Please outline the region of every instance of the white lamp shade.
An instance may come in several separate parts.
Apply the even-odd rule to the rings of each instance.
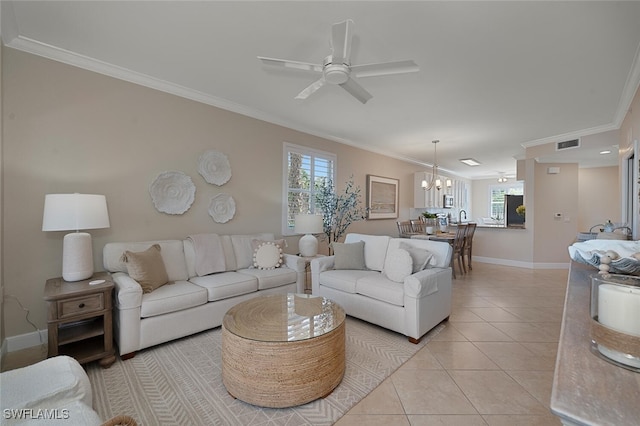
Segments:
[[[74,194],[47,194],[45,200],[42,231],[64,231],[75,230],[109,228],[110,225],[105,195],[81,194],[76,193]]]
[[[323,217],[319,215],[309,214],[299,214],[295,215],[295,219],[294,232],[298,234],[315,234],[323,232]]]

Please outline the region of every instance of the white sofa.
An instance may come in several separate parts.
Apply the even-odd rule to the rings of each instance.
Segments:
[[[101,425],[104,423],[92,407],[92,389],[87,375],[80,364],[73,358],[66,356],[56,356],[26,367],[8,371],[0,374],[0,382],[2,389],[0,404],[2,416],[1,424],[40,425],[53,425],[82,426]]]
[[[121,358],[126,359],[134,356],[136,351],[165,342],[219,326],[228,309],[242,301],[264,294],[304,292],[305,261],[296,255],[283,254],[283,266],[273,269],[253,269],[253,249],[251,245],[253,240],[273,241],[275,236],[270,233],[219,236],[225,257],[225,271],[202,276],[196,274],[196,255],[192,239],[137,242],[115,242],[106,244],[103,251],[104,268],[111,273],[115,284],[114,301],[114,334]],[[160,245],[162,258],[171,285],[165,285],[149,293],[143,293],[141,286],[127,274],[127,265],[120,259],[125,251],[141,252],[156,244]]]
[[[424,334],[449,317],[451,312],[452,272],[449,266],[452,253],[449,243],[425,240],[396,238],[351,233],[346,236],[345,244],[364,242],[364,262],[367,268],[362,270],[346,269],[334,269],[337,255],[318,258],[311,261],[312,283],[312,294],[328,298],[340,304],[348,315],[376,324],[407,336],[411,342],[418,343]],[[428,251],[433,255],[426,268],[409,274],[400,283],[389,279],[385,271],[385,260],[390,271],[401,247],[403,251]]]

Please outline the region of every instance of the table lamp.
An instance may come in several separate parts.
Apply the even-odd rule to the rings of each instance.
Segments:
[[[323,232],[323,217],[319,215],[309,214],[296,214],[294,220],[295,223],[294,228],[294,232],[298,234],[305,234],[299,241],[299,248],[300,256],[305,257],[312,257],[317,255],[318,249],[318,240],[313,234],[315,234]]]
[[[82,230],[106,228],[110,227],[105,195],[81,194],[75,193],[73,194],[47,194],[45,200],[42,231],[77,231],[65,235],[63,242],[63,261],[62,276],[65,281],[78,281],[90,278],[94,273],[91,234],[78,231]]]

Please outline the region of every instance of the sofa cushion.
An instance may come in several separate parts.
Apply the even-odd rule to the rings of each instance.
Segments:
[[[297,272],[289,268],[282,267],[275,269],[257,269],[253,268],[240,270],[237,272],[244,275],[248,275],[257,279],[258,285],[258,289],[261,290],[278,287],[297,282]]]
[[[412,274],[427,268],[429,265],[429,263],[433,257],[433,253],[423,248],[411,246],[412,245],[402,242],[399,245],[400,249],[406,250],[410,255],[412,259]]]
[[[285,243],[284,239],[273,241],[254,240],[252,240],[253,254],[253,267],[260,269],[272,269],[280,267],[282,263],[282,254]]]
[[[141,252],[135,252],[127,250],[123,253],[121,260],[127,265],[127,271],[130,277],[137,281],[143,289],[143,293],[149,293],[168,283],[168,277],[161,254],[161,249],[159,244],[154,244],[146,250]]]
[[[360,279],[364,277],[380,275],[380,273],[376,271],[360,270],[328,270],[321,273],[319,277],[319,283],[324,286],[349,293],[356,293],[356,282]]]
[[[90,405],[92,404],[92,390],[88,377],[80,364],[74,359],[68,356],[59,355],[25,367],[3,372],[0,376],[0,381],[3,391],[0,400],[0,409],[38,409],[62,407],[75,401]]]
[[[271,233],[261,233],[259,234],[237,235],[230,235],[236,262],[236,269],[245,269],[251,267],[253,260],[253,252],[252,241],[255,239],[260,240],[273,241],[275,236]]]
[[[159,288],[151,293],[143,294],[142,298],[141,313],[141,317],[144,318],[182,310],[201,305],[207,303],[207,291],[201,287],[186,281],[178,281],[171,285],[166,285]]]
[[[224,272],[201,277],[192,277],[189,281],[207,290],[208,301],[215,301],[258,291],[258,280],[254,277],[236,272]]]
[[[394,282],[382,274],[378,273],[377,274],[363,277],[357,280],[356,285],[356,293],[369,297],[398,306],[404,306],[404,287],[403,283]]]
[[[428,267],[433,267],[444,268],[449,267],[452,253],[452,249],[450,244],[446,242],[435,241],[420,239],[391,238],[389,242],[389,250],[399,248],[401,244],[412,247],[427,250],[433,254],[433,256],[429,262]]]
[[[184,245],[182,240],[165,240],[163,241],[129,242],[122,242],[108,243],[104,246],[103,253],[103,264],[106,271],[113,272],[128,272],[126,264],[120,260],[122,255],[126,250],[138,252],[143,251],[155,244],[159,244],[161,248],[161,253],[163,261],[168,277],[169,281],[187,280],[189,276],[186,263],[184,251]]]
[[[386,255],[389,242],[391,238],[388,236],[381,236],[349,233],[345,239],[345,243],[351,243],[359,241],[363,241],[365,244],[364,255],[366,268],[371,270],[382,271],[384,267],[384,262]]]
[[[395,282],[404,282],[405,278],[411,275],[413,267],[413,259],[407,250],[401,249],[394,250],[390,250],[386,257],[384,267],[384,275],[389,279]]]
[[[334,242],[330,244],[334,252],[334,269],[339,270],[366,270],[367,268],[365,262],[364,251],[365,243],[362,241],[351,243],[342,243]]]

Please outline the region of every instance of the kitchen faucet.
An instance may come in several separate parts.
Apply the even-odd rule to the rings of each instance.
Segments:
[[[460,210],[459,213],[458,223],[461,223],[462,221],[462,215],[464,212],[464,217],[465,221],[467,218],[467,214],[465,210]]]

